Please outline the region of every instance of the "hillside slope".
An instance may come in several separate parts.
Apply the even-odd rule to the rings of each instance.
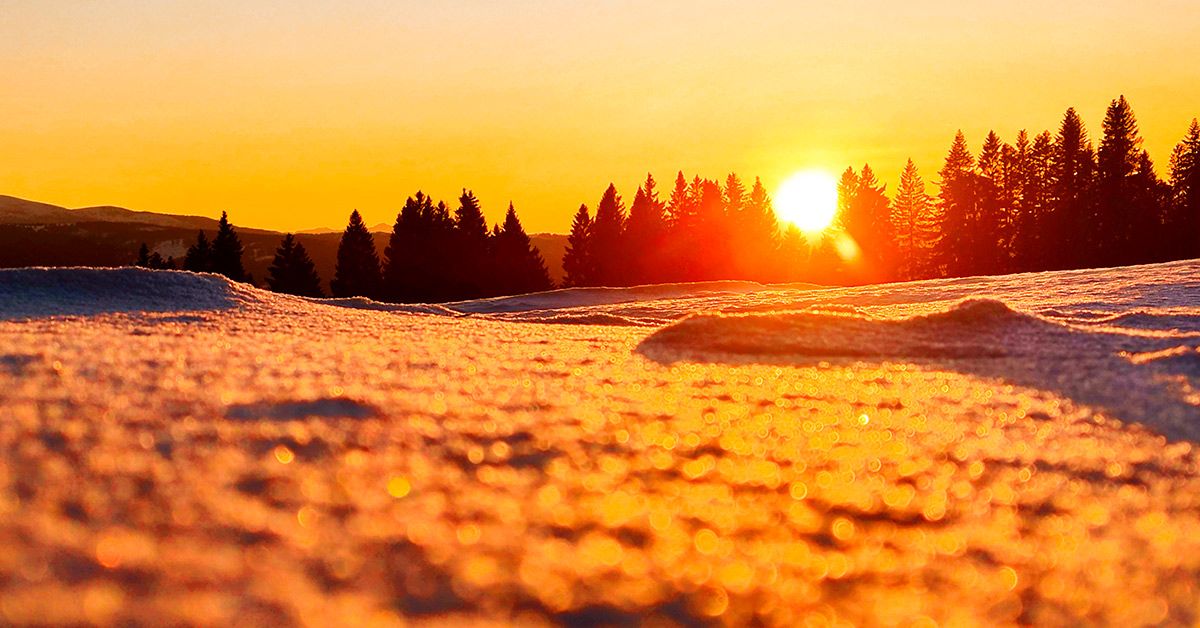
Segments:
[[[0,195],[0,269],[36,266],[118,266],[133,264],[141,242],[147,243],[151,250],[167,258],[173,256],[180,260],[201,229],[211,237],[217,229],[217,221],[211,218],[136,211],[110,206],[72,209]],[[246,250],[244,265],[262,286],[269,266],[283,234],[275,231],[237,227]],[[317,229],[299,233],[296,237],[306,248],[312,257],[326,289],[334,271],[337,245],[342,231]],[[560,282],[563,274],[561,261],[567,237],[554,234],[536,234],[530,238],[542,253],[554,282]],[[374,227],[375,240],[381,256],[386,245],[390,224]]]

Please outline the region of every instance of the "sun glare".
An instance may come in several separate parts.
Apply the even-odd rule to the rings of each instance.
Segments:
[[[809,170],[793,174],[780,185],[774,197],[774,205],[776,213],[780,219],[794,225],[806,233],[817,233],[827,228],[834,220],[837,209],[837,180],[826,172],[817,170]]]

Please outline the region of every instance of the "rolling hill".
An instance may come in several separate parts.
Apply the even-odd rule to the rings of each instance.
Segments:
[[[72,209],[0,194],[0,269],[34,266],[84,266],[113,267],[133,264],[141,242],[162,256],[181,259],[200,229],[212,236],[218,223],[212,218],[139,211],[111,206],[101,206]],[[258,285],[262,284],[283,233],[269,230],[236,227],[245,248],[244,263]],[[310,253],[326,287],[333,274],[341,231],[315,229],[297,233],[296,237]],[[545,259],[552,279],[558,284],[562,279],[562,260],[567,236],[556,234],[534,234],[530,237]],[[380,255],[386,245],[390,226],[382,224],[372,227]]]

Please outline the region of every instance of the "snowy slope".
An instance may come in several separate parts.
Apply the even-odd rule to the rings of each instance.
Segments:
[[[388,305],[361,299],[310,300],[269,293],[209,275],[129,269],[22,269],[0,274],[0,623],[194,624],[547,623],[631,624],[639,622],[801,625],[805,620],[865,624],[1194,624],[1200,617],[1200,467],[1196,380],[1200,373],[1200,262],[846,288],[726,282],[565,291],[442,305]]]

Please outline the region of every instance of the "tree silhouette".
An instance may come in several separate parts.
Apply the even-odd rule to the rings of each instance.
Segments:
[[[1034,138],[1026,153],[1023,157],[1021,137],[1028,137],[1024,133],[1018,138],[1017,157],[1020,162],[1020,192],[1012,243],[1016,270],[1026,271],[1050,267],[1056,256],[1049,249],[1053,212],[1055,208],[1052,185],[1053,177],[1053,139],[1047,130]]]
[[[1138,172],[1141,159],[1141,141],[1134,113],[1123,95],[1109,104],[1103,124],[1104,133],[1098,153],[1098,211],[1094,217],[1094,226],[1096,253],[1095,263],[1106,265],[1119,264],[1130,260],[1131,246],[1144,229],[1143,216],[1139,216],[1136,198],[1139,192],[1133,176]]]
[[[464,188],[454,215],[454,231],[452,245],[453,255],[449,262],[449,278],[452,284],[453,298],[462,299],[474,298],[487,293],[492,282],[491,267],[489,260],[489,237],[487,223],[483,215],[480,203],[473,193]]]
[[[925,185],[912,159],[909,159],[902,173],[896,195],[891,204],[890,218],[891,230],[895,235],[897,276],[903,279],[914,279],[924,277],[929,271],[929,258],[935,242],[937,227],[931,200],[925,190]]]
[[[847,168],[839,182],[838,196],[839,202],[839,221],[842,227],[861,249],[866,268],[866,279],[875,281],[889,279],[894,274],[893,269],[896,244],[895,237],[891,232],[890,207],[884,185],[879,182],[869,164],[864,164],[861,174],[856,174],[852,168]]]
[[[694,273],[689,279],[694,281],[727,278],[731,273],[731,248],[728,236],[724,193],[717,181],[707,180],[695,182],[696,206],[695,223],[693,227],[693,250],[703,254],[696,254],[692,266]]]
[[[596,275],[595,279],[600,285],[611,286],[629,285],[630,281],[628,271],[630,266],[624,241],[626,217],[625,207],[614,185],[610,183],[598,204],[591,228],[591,245]]]
[[[446,205],[440,202],[435,205],[430,197],[419,191],[413,197],[409,197],[398,216],[386,249],[383,276],[385,298],[398,302],[435,302],[448,300],[459,296],[453,281],[454,266],[459,260],[454,247],[456,238],[455,223]]]
[[[552,285],[542,256],[532,244],[521,224],[512,203],[509,203],[503,226],[496,234],[494,243],[497,284],[501,294],[517,294],[549,290]]]
[[[140,246],[135,263],[135,266],[152,269],[169,269],[173,270],[176,268],[175,261],[173,257],[166,260],[157,252],[151,253],[147,243],[143,242]]]
[[[683,173],[679,170],[666,208],[667,227],[669,235],[668,242],[663,252],[664,266],[659,275],[661,279],[668,281],[686,280],[694,275],[692,259],[695,255],[695,217],[697,212],[696,203],[698,194],[694,192]]]
[[[593,262],[593,253],[591,249],[591,233],[592,221],[586,205],[581,204],[574,217],[563,261],[565,287],[579,287],[595,285],[595,268]]]
[[[628,283],[649,283],[657,280],[661,275],[661,270],[666,262],[663,253],[665,243],[668,236],[665,212],[665,204],[659,199],[655,181],[652,175],[648,173],[645,181],[638,189],[630,209],[626,229],[625,246],[631,255]]]
[[[249,282],[250,278],[245,271],[242,261],[243,247],[234,227],[229,221],[226,212],[222,212],[218,227],[218,231],[212,243],[211,256],[212,272],[223,275],[234,281]]]
[[[977,221],[971,233],[975,266],[972,270],[972,274],[997,274],[1007,269],[1007,244],[1009,233],[1008,207],[1005,196],[1006,182],[1004,176],[1004,146],[999,137],[994,131],[989,131],[982,147],[976,167],[976,174],[974,178]]]
[[[734,235],[738,238],[737,247],[739,263],[738,268],[744,277],[762,281],[771,281],[775,274],[770,267],[775,261],[775,253],[779,246],[779,225],[768,193],[760,178],[756,177],[755,181],[739,215],[739,223],[734,226]]]
[[[187,251],[184,260],[184,270],[195,272],[213,272],[213,255],[212,248],[207,237],[203,231],[199,231],[196,242]]]
[[[1200,123],[1194,118],[1184,138],[1175,148],[1171,157],[1170,172],[1171,198],[1167,208],[1167,215],[1164,221],[1170,248],[1174,258],[1194,257],[1200,254]]]
[[[296,241],[293,234],[289,233],[282,239],[268,272],[267,283],[271,290],[282,293],[308,297],[324,297],[320,284],[320,278],[313,262],[302,244]]]
[[[1075,247],[1061,247],[1049,253],[1052,268],[1072,268],[1088,264],[1099,235],[1095,229],[1094,191],[1096,166],[1095,153],[1081,119],[1074,108],[1069,108],[1064,115],[1053,147],[1052,197],[1055,206],[1049,217],[1048,241],[1059,242],[1074,241]]]
[[[956,135],[939,175],[941,180],[939,194],[940,211],[942,219],[939,257],[940,263],[949,275],[967,275],[977,273],[981,267],[979,250],[982,238],[979,232],[981,222],[978,207],[976,177],[974,170],[974,159],[967,146],[964,134],[960,130]]]
[[[366,296],[372,298],[379,298],[382,282],[380,264],[373,237],[364,223],[358,211],[354,210],[350,216],[349,222],[339,242],[334,278],[331,282],[331,293],[336,297]]]

